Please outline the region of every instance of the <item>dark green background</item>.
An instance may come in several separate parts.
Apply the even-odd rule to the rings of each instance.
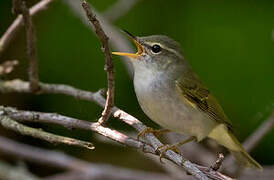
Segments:
[[[250,134],[270,115],[274,105],[274,41],[274,1],[260,0],[191,0],[185,1],[143,0],[125,16],[114,23],[119,27],[125,29],[139,36],[155,34],[165,34],[180,42],[186,57],[204,82],[217,97],[233,123],[235,131],[241,142]],[[68,84],[82,89],[94,91],[106,87],[106,75],[103,70],[104,60],[97,37],[87,28],[80,21],[62,1],[56,0],[47,10],[34,17],[36,27],[39,59],[40,78],[43,82]],[[84,102],[68,97],[60,95],[45,95],[37,96],[13,94],[9,95],[0,95],[0,104],[16,106],[25,109],[54,112],[89,120],[94,121],[100,116],[101,108],[92,103]],[[141,168],[151,168],[148,163],[141,162],[137,159],[139,155],[133,150],[107,145],[97,142],[95,152],[90,152],[77,148],[63,148],[69,153],[95,161],[105,161],[126,166],[135,166],[139,163]],[[118,57],[114,57],[116,76],[116,105],[147,123],[154,126],[142,112],[136,100],[132,83],[123,64]],[[27,65],[25,39],[24,31],[21,31],[0,59],[1,62],[8,59],[16,59],[20,60],[20,66],[7,78],[18,77],[27,79],[26,69]],[[251,154],[260,162],[264,164],[274,164],[274,158],[272,154],[274,150],[274,133],[270,132]],[[15,17],[10,13],[11,5],[10,1],[2,0],[0,4],[0,34],[4,33]],[[57,127],[43,126],[44,129],[61,134],[66,134],[88,140],[92,140],[90,132],[70,131]],[[99,11],[103,11],[116,1],[102,0],[93,0],[93,4]],[[23,140],[52,148],[62,148],[62,146],[53,146],[38,140],[16,137]],[[119,129],[130,129],[116,120],[111,120],[110,125]],[[130,160],[120,161],[121,155]]]

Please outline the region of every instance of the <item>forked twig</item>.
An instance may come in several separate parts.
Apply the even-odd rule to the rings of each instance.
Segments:
[[[53,134],[51,133],[45,132],[41,130],[29,127],[19,123],[10,118],[6,116],[2,113],[1,115],[0,113],[0,124],[7,129],[9,129],[19,133],[23,135],[31,136],[32,137],[37,138],[53,143],[60,143],[69,145],[73,146],[77,146],[86,148],[90,149],[94,149],[94,147],[92,143],[79,140],[72,138],[70,138]]]
[[[38,61],[36,43],[36,37],[34,27],[32,22],[32,18],[30,14],[30,12],[26,5],[26,2],[22,0],[13,0],[13,12],[17,14],[22,14],[23,18],[24,25],[26,33],[27,45],[27,53],[29,61],[30,61],[29,66],[29,75],[30,87],[32,91],[33,92],[37,92],[39,89],[39,85],[38,66]]]
[[[107,92],[107,97],[104,109],[102,113],[102,115],[98,122],[103,125],[104,124],[105,124],[111,115],[111,111],[114,106],[114,92],[115,88],[114,73],[114,67],[112,62],[112,58],[110,48],[108,42],[109,38],[106,35],[100,24],[100,23],[96,18],[96,17],[93,13],[89,5],[86,1],[82,1],[82,6],[85,11],[88,18],[90,22],[94,25],[95,31],[102,44],[102,49],[105,55],[105,69],[107,72],[108,87]]]
[[[23,18],[22,16],[18,16],[13,22],[2,36],[0,39],[0,56],[2,55],[4,51],[5,51],[12,41],[12,40],[21,28],[23,24]],[[40,2],[36,4],[32,7],[31,7],[29,11],[30,11],[30,16],[34,16],[35,15],[39,12],[45,9],[51,2],[56,1],[54,0],[41,0]]]

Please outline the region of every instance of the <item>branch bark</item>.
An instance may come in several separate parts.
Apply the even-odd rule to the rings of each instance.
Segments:
[[[60,115],[53,113],[44,113],[40,112],[28,111],[16,110],[15,108],[7,107],[0,106],[0,114],[3,114],[18,121],[23,122],[33,122],[53,124],[60,125],[69,129],[79,129],[84,130],[93,131],[110,139],[127,146],[142,150],[143,151],[148,153],[152,153],[154,154],[155,152],[152,146],[143,142],[135,140],[136,139],[131,138],[124,134],[106,127],[101,126],[99,123],[93,123],[86,121],[73,118]]]
[[[29,9],[28,9],[25,1],[21,0],[13,0],[13,12],[16,14],[22,14],[23,18],[24,25],[26,33],[27,45],[27,53],[29,61],[29,74],[30,88],[34,93],[38,91],[39,90],[39,86],[38,65],[38,61],[36,43],[36,37],[34,28],[31,15]]]
[[[119,167],[115,167],[110,165],[100,164],[96,164],[81,160],[68,155],[63,153],[50,150],[47,150],[32,146],[16,142],[10,139],[0,136],[0,152],[4,153],[13,157],[19,157],[30,162],[38,164],[44,164],[57,168],[69,170],[84,175],[90,179],[100,179],[100,177],[106,177],[120,179],[134,179],[135,175],[137,180],[139,176],[139,180],[148,178],[149,179],[156,179],[163,180],[170,179],[166,175],[158,173],[151,173],[123,168]]]
[[[135,50],[134,49],[131,44],[125,36],[126,35],[122,34],[120,30],[118,29],[113,25],[107,19],[102,16],[91,6],[91,7],[94,13],[95,11],[96,17],[100,22],[105,32],[110,39],[109,39],[111,46],[117,51],[121,51],[132,52]],[[94,27],[90,25],[85,13],[82,9],[82,8],[79,2],[75,0],[63,0],[72,10],[72,11],[83,23],[83,24],[95,31]],[[122,57],[124,63],[126,64],[128,72],[131,76],[132,78],[133,74],[133,69],[132,65],[128,60],[126,57]]]
[[[92,143],[79,140],[62,136],[56,135],[51,133],[45,132],[41,130],[29,127],[19,123],[8,117],[0,113],[0,123],[3,127],[7,129],[12,130],[23,135],[31,136],[32,137],[41,139],[47,141],[51,143],[58,144],[60,143],[69,145],[73,146],[77,146],[86,148],[90,149],[94,149],[94,147]]]
[[[100,23],[97,19],[95,15],[92,11],[89,4],[85,1],[82,1],[82,6],[86,13],[86,15],[91,23],[92,23],[95,29],[95,31],[100,40],[102,44],[102,49],[105,55],[105,69],[107,72],[108,88],[107,93],[107,97],[104,109],[102,113],[102,115],[98,122],[103,125],[106,124],[106,123],[111,115],[111,110],[114,106],[114,83],[115,85],[114,76],[114,66],[112,60],[111,54],[108,42],[109,39],[102,28]]]
[[[182,167],[188,172],[198,179],[207,179],[211,178],[216,179],[217,176],[221,179],[232,179],[216,171],[211,170],[210,168],[206,167],[201,168],[201,166],[198,166],[192,163],[179,154],[178,154],[170,150],[165,153],[165,157],[169,160],[178,165]],[[79,99],[86,100],[94,102],[103,107],[105,103],[105,100],[100,93],[94,93],[77,89],[70,86],[64,85],[55,85],[40,83],[40,92],[43,93],[66,94],[77,98]],[[116,107],[112,109],[113,116],[130,125],[135,128],[139,132],[140,132],[147,128],[147,127],[134,117]],[[15,81],[0,82],[0,92],[25,92],[32,93],[28,87],[28,82],[24,82],[20,80],[13,80]],[[157,148],[163,145],[153,134],[145,134],[148,141],[152,146],[153,152],[150,152],[159,155],[160,152],[156,152]],[[97,127],[103,128],[103,126],[99,126]]]
[[[23,18],[20,14],[13,22],[9,27],[5,33],[3,35],[0,40],[0,57],[7,48],[12,41],[12,40],[22,27],[23,23]],[[31,8],[30,7],[29,13],[30,11],[30,16],[34,16],[35,15],[46,8],[50,3],[54,1],[55,0],[41,0],[40,2],[35,5]]]
[[[92,177],[84,173],[75,171],[71,172],[68,172],[44,178],[43,180],[77,180],[75,179],[84,180],[145,180],[171,180],[175,180],[162,173],[151,173],[134,170],[128,170],[124,172],[123,170],[115,171],[114,173],[113,169],[109,169],[112,167],[110,166],[109,168],[103,169],[108,172],[107,173],[103,173],[100,171],[98,172],[94,170],[95,175]],[[114,169],[117,170],[117,168]]]
[[[243,144],[243,145],[247,151],[248,152],[249,152],[255,148],[261,140],[266,135],[274,128],[274,111],[273,111],[270,117],[261,124],[257,130],[253,132]]]

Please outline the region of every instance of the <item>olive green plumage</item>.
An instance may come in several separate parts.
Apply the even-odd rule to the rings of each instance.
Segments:
[[[130,57],[134,67],[134,84],[135,90],[139,103],[146,114],[154,121],[163,127],[175,132],[194,136],[199,141],[207,137],[213,139],[230,150],[232,153],[241,164],[248,167],[262,168],[244,149],[232,132],[232,127],[231,123],[216,99],[195,73],[185,59],[180,46],[177,42],[166,36],[158,35],[143,37],[137,37],[130,35],[137,46],[138,50],[137,54],[127,53],[114,53],[114,54],[126,56]]]

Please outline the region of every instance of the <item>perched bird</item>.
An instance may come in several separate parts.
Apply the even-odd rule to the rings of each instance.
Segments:
[[[114,55],[128,56],[134,67],[134,86],[138,101],[142,109],[150,119],[154,121],[163,127],[171,131],[183,134],[190,135],[191,138],[171,146],[167,146],[165,150],[172,149],[176,149],[176,147],[192,140],[200,141],[207,137],[211,138],[231,151],[231,152],[241,164],[247,167],[255,167],[262,170],[261,165],[254,160],[244,149],[233,133],[231,123],[216,99],[207,88],[200,80],[196,73],[192,69],[182,53],[180,45],[175,41],[168,37],[163,35],[155,35],[143,37],[138,37],[126,32],[137,46],[137,53],[117,52],[113,52]],[[151,132],[154,133],[160,132],[156,130],[146,129],[142,134]]]

